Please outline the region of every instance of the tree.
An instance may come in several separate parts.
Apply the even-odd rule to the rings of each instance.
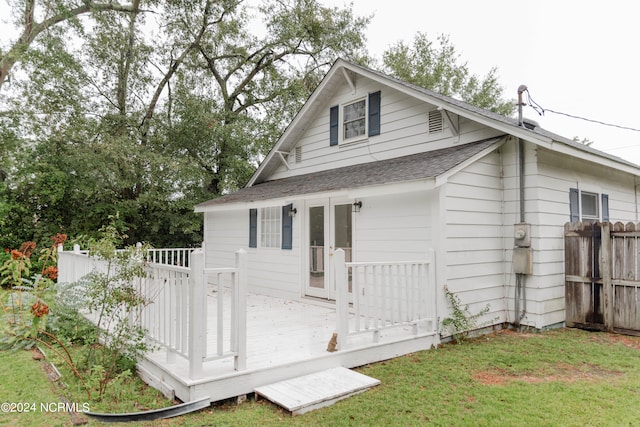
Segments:
[[[0,90],[7,79],[12,68],[17,62],[21,61],[31,45],[37,37],[54,27],[63,24],[77,25],[77,18],[92,12],[110,10],[130,13],[138,11],[137,1],[132,5],[124,5],[112,1],[102,2],[86,0],[82,1],[59,1],[53,2],[33,0],[21,0],[13,5],[14,14],[16,18],[14,23],[19,29],[20,35],[10,46],[6,52],[0,51]],[[37,16],[42,16],[41,20],[37,21]]]
[[[364,42],[362,31],[368,22],[368,18],[355,18],[350,9],[325,8],[315,0],[283,0],[265,2],[258,9],[266,34],[260,37],[244,31],[252,25],[251,15],[244,9],[231,13],[218,25],[200,39],[198,45],[198,57],[188,65],[190,72],[181,74],[177,87],[178,91],[190,93],[174,97],[185,103],[176,109],[177,117],[187,121],[174,127],[174,147],[200,166],[208,178],[207,187],[210,198],[244,185],[257,164],[317,85],[321,78],[338,55],[361,61]],[[184,138],[194,129],[192,119],[200,120],[200,140],[206,140],[207,144],[194,144],[194,139]],[[187,90],[195,85],[201,87],[200,91]],[[190,107],[194,109],[195,116],[188,116]],[[200,115],[204,112],[208,113],[206,119]]]
[[[0,165],[1,170],[10,170],[11,177],[0,195],[0,210],[12,212],[0,226],[5,245],[65,230],[68,235],[93,234],[115,213],[129,230],[127,244],[145,240],[157,246],[191,245],[201,240],[201,216],[193,213],[193,204],[241,187],[338,55],[360,61],[364,42],[362,32],[368,18],[355,18],[349,9],[324,8],[314,0],[269,0],[255,10],[236,0],[132,0],[127,14],[117,9],[95,9],[82,20],[70,20],[39,33],[20,57],[20,71],[4,90],[2,102],[7,108],[0,118],[3,128],[15,133],[16,143],[6,144],[13,151],[20,146],[24,154],[16,158],[15,167]],[[79,38],[77,43],[67,43],[66,28],[73,24]],[[254,27],[259,19],[267,30],[253,35],[245,30]]]
[[[487,75],[481,78],[471,73],[466,62],[461,62],[460,56],[450,41],[448,35],[438,35],[436,43],[428,39],[426,34],[419,32],[414,39],[411,46],[401,41],[393,45],[383,53],[383,61],[384,71],[393,76],[400,79],[451,97],[458,98],[472,105],[504,115],[511,115],[515,109],[514,101],[502,100],[503,90],[498,81],[496,67],[492,68]]]

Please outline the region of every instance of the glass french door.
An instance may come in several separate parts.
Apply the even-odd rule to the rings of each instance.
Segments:
[[[335,250],[343,249],[345,253],[345,258],[348,263],[352,260],[353,245],[352,238],[352,203],[336,202],[328,199],[312,202],[307,205],[307,234],[308,240],[307,283],[305,287],[305,295],[328,299],[335,299],[335,290],[332,285],[333,265],[332,261]]]

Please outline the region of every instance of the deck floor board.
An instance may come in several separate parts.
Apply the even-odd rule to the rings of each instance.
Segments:
[[[336,321],[335,310],[324,306],[286,300],[268,296],[250,293],[247,297],[247,368],[252,369],[259,369],[296,361],[326,353],[327,345],[335,329]],[[210,291],[208,305],[207,356],[215,355],[216,350],[216,335],[217,331],[215,314],[217,292]],[[172,372],[183,378],[188,379],[188,365],[186,360],[177,356],[174,362],[167,362],[165,350],[159,350],[146,356],[160,365],[171,365]],[[203,375],[216,377],[228,372],[229,366],[233,366],[232,358],[205,362],[203,366]],[[230,329],[225,325],[224,336],[228,338]],[[224,298],[230,298],[225,292]]]
[[[163,349],[146,354],[140,365],[146,376],[185,401],[209,395],[214,401],[251,393],[258,387],[336,367],[350,368],[429,348],[438,342],[435,333],[414,336],[410,326],[380,332],[380,343],[373,342],[371,333],[360,334],[349,338],[348,348],[333,353],[327,352],[327,346],[336,328],[336,316],[335,307],[315,301],[294,301],[258,294],[248,293],[247,298],[247,351],[246,370],[234,371],[234,357],[229,357],[203,362],[202,375],[195,379],[190,379],[188,359],[180,356],[168,358],[167,351]],[[218,294],[214,288],[209,290],[207,309],[207,356],[213,356],[216,351],[216,311]],[[226,324],[223,331],[226,340],[229,336],[229,328]],[[229,301],[224,301],[225,313],[229,306]],[[223,298],[231,297],[224,291]],[[311,404],[307,410],[315,409]]]

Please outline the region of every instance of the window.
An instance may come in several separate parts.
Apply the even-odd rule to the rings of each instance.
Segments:
[[[343,141],[365,135],[366,131],[366,100],[362,99],[353,103],[349,104],[343,106]]]
[[[281,236],[281,208],[279,207],[260,208],[260,220],[259,224],[260,246],[266,248],[280,248]]]
[[[581,192],[581,210],[582,214],[581,217],[583,221],[587,220],[594,221],[598,221],[600,218],[599,213],[598,198],[596,193]]]
[[[249,248],[280,248],[284,250],[291,250],[293,247],[293,219],[296,211],[291,203],[287,205],[279,207],[272,207],[257,209],[249,209]],[[258,246],[258,239],[260,244]]]
[[[330,146],[338,145],[339,142],[347,142],[373,136],[380,135],[381,91],[370,93],[366,97],[337,106],[330,107]]]
[[[573,187],[570,191],[570,219],[572,222],[576,221],[591,222],[602,221],[604,222],[609,221],[609,200],[607,194],[601,194],[590,192],[582,191]]]

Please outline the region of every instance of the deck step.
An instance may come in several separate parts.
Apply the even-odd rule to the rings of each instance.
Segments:
[[[379,380],[367,376],[343,367],[338,367],[299,377],[255,388],[256,395],[265,398],[289,411],[294,415],[302,414],[320,408],[328,406],[338,401],[367,390],[379,384]]]

